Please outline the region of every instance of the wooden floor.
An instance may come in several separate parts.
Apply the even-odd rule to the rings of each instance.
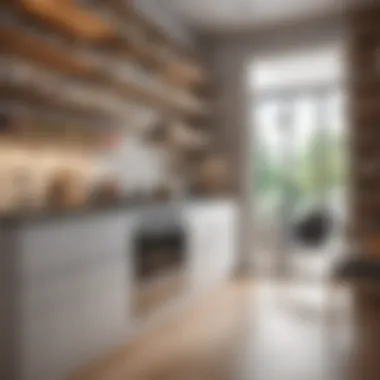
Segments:
[[[380,291],[366,292],[355,287],[288,282],[244,281],[229,284],[217,290],[180,315],[105,359],[92,365],[72,378],[78,380],[249,380],[380,380]]]

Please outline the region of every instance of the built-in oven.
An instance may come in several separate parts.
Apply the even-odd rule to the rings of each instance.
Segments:
[[[141,214],[135,229],[133,252],[133,267],[134,279],[132,308],[135,316],[140,317],[149,316],[157,309],[166,305],[180,296],[184,292],[186,284],[186,268],[187,240],[185,224],[179,210],[168,208],[159,208],[159,209],[147,211]]]

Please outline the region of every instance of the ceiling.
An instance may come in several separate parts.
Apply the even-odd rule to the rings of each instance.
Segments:
[[[275,23],[288,21],[334,13],[344,10],[345,7],[359,4],[367,0],[165,0],[168,6],[191,25],[200,29],[213,31],[235,29],[241,29],[261,26]]]

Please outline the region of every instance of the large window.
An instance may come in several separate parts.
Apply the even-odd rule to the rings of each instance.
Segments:
[[[284,241],[294,220],[303,210],[320,207],[327,208],[335,221],[340,221],[340,234],[343,230],[346,193],[346,133],[343,110],[344,98],[341,84],[345,72],[340,48],[334,47],[326,47],[281,57],[273,57],[257,60],[252,64],[249,78],[252,97],[252,128],[253,148],[251,174],[256,225],[259,229],[255,237],[256,247],[266,235],[270,244],[278,244],[269,251],[284,250]],[[269,255],[267,246],[264,255]]]
[[[295,92],[292,96],[269,99],[257,103],[255,124],[255,151],[252,157],[252,174],[253,188],[257,193],[262,207],[272,208],[286,196],[286,201],[293,203],[294,209],[303,204],[312,204],[333,202],[344,198],[346,179],[346,138],[341,113],[343,100],[339,91],[334,88],[328,91],[307,93]]]

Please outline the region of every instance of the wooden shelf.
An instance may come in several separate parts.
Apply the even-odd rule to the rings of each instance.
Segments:
[[[43,120],[56,124],[68,123],[73,124],[78,124],[90,129],[108,129],[113,125],[107,120],[103,120],[95,115],[76,110],[68,110],[67,107],[63,107],[55,104],[50,104],[43,98],[41,102],[36,98],[17,98],[12,100],[9,96],[5,96],[0,94],[0,114],[5,115],[9,115],[10,117]]]
[[[159,27],[151,23],[132,8],[117,0],[95,3],[96,8],[89,5],[82,5],[72,0],[8,0],[14,6],[10,12],[17,17],[0,28],[0,53],[8,57],[17,57],[31,64],[40,66],[64,77],[77,80],[79,85],[99,85],[98,90],[114,93],[120,102],[124,99],[157,109],[166,117],[182,119],[188,122],[208,120],[209,105],[202,101],[186,87],[202,83],[206,80],[203,68],[185,53],[172,53],[175,49],[173,42]],[[150,67],[157,77],[163,79],[161,84],[140,83],[138,79],[132,75],[124,77],[116,76],[102,60],[107,55],[111,62],[113,56],[121,61],[126,58],[134,57],[136,61]],[[49,104],[53,101],[53,106],[72,111],[71,105],[62,100],[62,95],[49,100],[45,93],[25,87],[13,89],[11,94],[14,101],[18,100],[31,102],[31,98],[38,99],[39,104]],[[33,22],[42,24],[68,38],[52,38],[44,33],[38,26],[34,29]],[[20,13],[35,20],[24,25]],[[84,107],[84,112],[92,112],[94,109]],[[99,9],[112,10],[103,14]],[[128,33],[134,29],[141,32]],[[3,90],[2,99],[6,98]]]
[[[58,28],[73,38],[86,42],[98,44],[103,44],[111,42],[115,40],[117,34],[113,26],[94,13],[91,13],[88,8],[81,6],[73,0],[18,0],[18,8],[30,15],[38,18],[41,22]]]
[[[207,110],[207,105],[188,90],[183,89],[183,85],[190,86],[194,83],[201,83],[205,78],[201,68],[167,54],[143,36],[138,37],[138,33],[128,33],[136,21],[120,23],[106,17],[102,17],[91,8],[87,6],[79,5],[72,0],[19,0],[17,9],[31,17],[48,25],[56,30],[69,35],[79,42],[85,42],[90,57],[98,57],[105,53],[117,54],[122,59],[133,57],[140,63],[152,69],[158,76],[163,78],[174,87],[178,85],[182,90],[171,93],[164,88],[155,89],[141,84],[131,78],[126,78],[121,81],[104,72],[91,58],[87,59],[82,55],[78,54],[79,46],[71,44],[46,40],[41,34],[32,33],[24,28],[15,26],[4,27],[0,29],[0,53],[16,55],[49,68],[56,70],[63,74],[96,81],[106,84],[110,87],[115,86],[119,94],[130,99],[161,110],[170,115],[203,115]],[[139,24],[144,23],[143,27],[149,29],[149,34],[153,33],[147,21],[142,19],[123,4],[116,1],[111,1],[114,7],[118,2],[121,6],[118,10],[119,16],[137,17]],[[111,4],[107,3],[109,8],[114,9]],[[154,34],[159,32],[153,27]],[[100,44],[103,51],[98,50]],[[117,21],[115,15],[113,19]]]
[[[179,115],[200,114],[204,113],[201,103],[197,102],[195,97],[189,99],[192,100],[187,104],[176,96],[165,95],[162,90],[158,89],[154,90],[138,83],[131,78],[126,78],[122,80],[112,77],[112,72],[106,73],[99,64],[76,56],[76,50],[54,44],[38,35],[29,33],[27,31],[14,27],[8,27],[6,28],[0,28],[0,53],[14,56],[25,59],[25,60],[54,70],[62,74],[103,84],[110,90],[116,90],[119,95],[152,107],[158,108],[167,113]]]
[[[201,150],[206,148],[210,143],[210,139],[208,135],[204,131],[200,131],[193,128],[180,122],[171,125],[168,131],[168,135],[169,143],[176,147],[186,151],[189,150]]]
[[[187,63],[186,61],[179,59],[171,61],[169,60],[163,64],[163,71],[165,76],[169,78],[176,83],[183,83],[189,85],[203,85],[207,82],[207,78],[204,70],[200,67],[193,64]]]
[[[109,122],[114,121],[114,116],[109,113],[95,109],[91,107],[85,107],[76,105],[75,102],[70,103],[59,98],[50,96],[40,91],[25,87],[21,85],[17,86],[0,83],[0,102],[12,102],[16,104],[25,104],[31,106],[46,107],[51,110],[58,110],[56,111],[70,115],[85,117],[93,119],[97,119],[103,122]]]
[[[75,77],[88,78],[97,78],[99,74],[96,67],[91,63],[77,57],[73,56],[72,51],[61,46],[59,47],[51,41],[44,40],[39,36],[25,31],[19,28],[13,27],[0,27],[0,53],[20,57],[30,62],[34,62],[47,68],[56,70],[64,74]]]
[[[140,9],[136,7],[133,0],[108,0],[105,5],[101,0],[95,1],[94,7],[100,9],[104,12],[110,14],[106,11],[111,11],[111,15],[116,15],[124,20],[124,22],[132,23],[144,31],[149,38],[159,44],[167,46],[170,50],[192,62],[199,62],[199,58],[196,51],[189,46],[185,46],[176,40],[162,27],[143,14]]]
[[[163,29],[149,20],[132,6],[128,6],[125,1],[115,0],[111,0],[103,3],[98,3],[94,6],[102,14],[106,14],[118,27],[118,34],[123,37],[128,45],[134,52],[138,60],[143,60],[144,63],[149,62],[165,77],[169,80],[174,83],[191,87],[194,86],[202,86],[208,84],[208,78],[204,69],[194,54],[179,47],[177,43],[163,31]],[[129,25],[130,29],[140,30],[140,33],[127,33],[123,32],[125,24]]]
[[[205,84],[207,78],[203,68],[193,59],[185,57],[183,53],[178,54],[178,47],[174,48],[173,41],[163,32],[161,28],[151,23],[135,10],[118,1],[109,1],[102,4],[102,9],[98,4],[97,8],[80,5],[72,0],[19,0],[18,9],[30,16],[53,28],[62,32],[77,40],[92,44],[118,48],[118,50],[124,50],[146,67],[154,68],[170,81],[180,85],[196,86]],[[169,53],[170,49],[176,53]],[[157,44],[157,39],[162,42]],[[102,10],[97,12],[93,9]]]
[[[20,59],[12,59],[8,58],[1,61],[0,70],[0,84],[19,91],[30,92],[70,105],[74,105],[88,110],[99,111],[106,113],[117,115],[121,115],[125,106],[121,99],[117,97],[105,87],[86,82],[82,82],[76,78],[75,80],[49,72],[39,65],[32,65]]]

